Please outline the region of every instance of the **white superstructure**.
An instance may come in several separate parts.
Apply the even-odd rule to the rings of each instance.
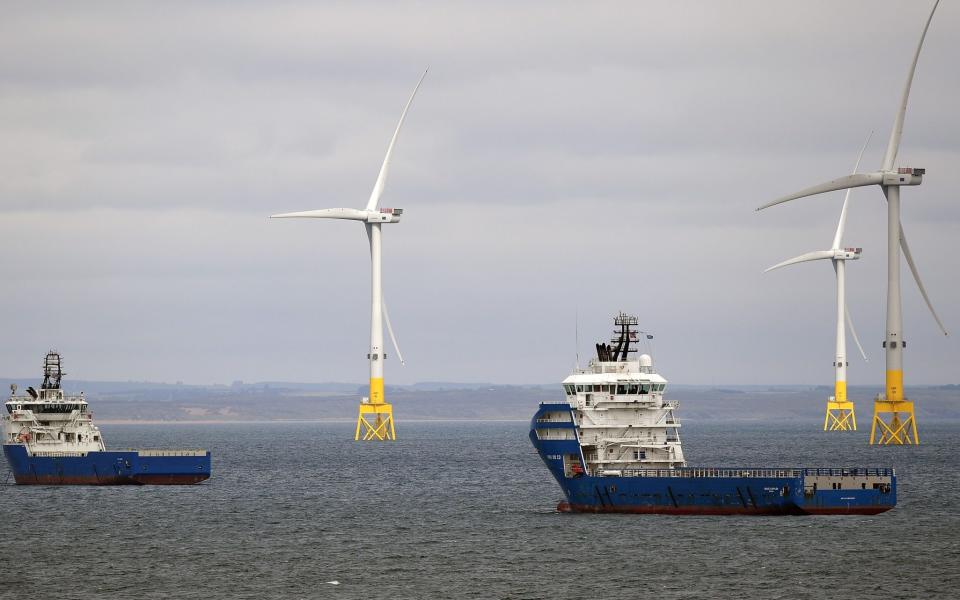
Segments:
[[[92,417],[82,392],[78,395],[67,395],[60,387],[62,375],[60,355],[52,350],[46,355],[44,365],[44,380],[39,391],[29,386],[26,395],[16,395],[17,385],[11,385],[11,395],[5,404],[6,411],[2,418],[2,444],[24,444],[31,455],[60,452],[73,454],[105,450],[101,432],[92,422]]]
[[[675,414],[678,404],[663,399],[667,380],[655,372],[650,354],[629,355],[638,353],[630,344],[639,345],[639,338],[648,336],[637,331],[637,318],[621,313],[615,318],[616,332],[611,344],[597,344],[597,358],[591,360],[586,368],[577,370],[563,381],[567,401],[571,406],[576,429],[589,474],[614,474],[625,469],[685,467],[679,434],[680,424]]]

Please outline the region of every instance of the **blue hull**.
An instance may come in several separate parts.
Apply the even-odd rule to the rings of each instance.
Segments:
[[[211,456],[209,451],[202,455],[171,452],[167,455],[142,454],[137,451],[114,451],[90,452],[77,455],[64,453],[63,455],[35,456],[28,454],[25,446],[18,444],[3,445],[5,455],[17,484],[54,485],[181,485],[198,483],[209,478],[211,471]]]
[[[530,440],[560,485],[567,499],[558,506],[560,511],[715,515],[742,514],[769,515],[846,514],[876,514],[892,509],[896,503],[896,477],[892,468],[732,468],[696,467],[624,470],[620,475],[588,476],[578,436],[565,436],[572,439],[551,439],[550,429],[577,430],[572,422],[548,422],[540,419],[543,413],[571,410],[567,404],[542,404],[531,422]]]

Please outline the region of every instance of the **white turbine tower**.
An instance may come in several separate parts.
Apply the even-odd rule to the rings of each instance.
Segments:
[[[406,115],[427,72],[425,71],[417,83],[404,109],[389,145],[377,179],[367,204],[363,209],[341,208],[332,208],[272,215],[271,218],[313,218],[354,220],[364,224],[369,241],[371,258],[371,316],[369,362],[370,366],[369,387],[369,398],[363,398],[360,404],[354,440],[396,440],[391,404],[385,403],[383,362],[386,357],[383,341],[383,322],[385,321],[393,344],[402,363],[403,359],[396,341],[383,297],[381,273],[381,225],[387,223],[398,223],[402,214],[402,209],[378,207],[384,188],[393,151]]]
[[[845,294],[845,261],[860,259],[861,248],[842,248],[842,242],[851,190],[847,189],[845,194],[837,230],[830,249],[826,250],[810,252],[782,262],[765,270],[767,272],[783,267],[803,262],[830,259],[836,274],[836,302],[837,306],[836,345],[834,362],[835,372],[835,393],[827,402],[824,425],[824,430],[857,430],[854,403],[847,398],[846,380],[846,369],[848,365],[846,357],[846,332],[845,325],[849,323],[851,332],[863,358],[867,360],[846,307]],[[862,156],[872,134],[871,132],[860,151],[853,172],[857,172]]]
[[[851,175],[827,182],[778,199],[757,209],[761,210],[787,201],[832,191],[870,185],[880,185],[888,201],[888,275],[886,332],[884,344],[886,351],[886,384],[885,395],[879,395],[875,401],[870,443],[891,444],[919,444],[913,403],[905,397],[903,387],[902,351],[905,346],[902,333],[900,266],[901,249],[925,301],[943,333],[947,334],[927,295],[910,252],[900,219],[900,187],[920,185],[925,169],[893,166],[898,152],[911,85],[925,36],[940,0],[935,1],[925,25],[914,55],[880,170],[873,173]],[[883,415],[889,415],[889,422],[884,421]],[[876,434],[879,429],[882,433],[877,441]]]

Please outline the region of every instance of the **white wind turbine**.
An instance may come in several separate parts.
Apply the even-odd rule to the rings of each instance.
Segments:
[[[836,274],[836,301],[837,307],[836,344],[834,365],[835,369],[835,395],[828,399],[823,430],[857,430],[854,404],[847,399],[846,387],[846,369],[848,365],[846,358],[846,332],[845,325],[849,323],[851,333],[864,360],[868,360],[856,333],[846,305],[845,296],[845,261],[860,259],[861,248],[845,248],[841,247],[848,211],[848,207],[851,189],[846,189],[838,226],[830,249],[810,252],[779,263],[765,270],[767,272],[783,267],[803,262],[830,259]],[[857,172],[864,151],[872,136],[871,132],[861,149],[852,173]]]
[[[911,84],[925,36],[940,0],[936,0],[924,27],[913,58],[881,167],[877,172],[851,175],[820,184],[780,198],[757,209],[761,210],[787,201],[832,191],[879,184],[888,201],[888,266],[886,334],[884,344],[886,351],[886,393],[875,400],[870,443],[875,443],[877,429],[881,431],[879,444],[919,444],[913,404],[904,397],[903,384],[902,349],[905,345],[902,334],[900,267],[901,249],[925,302],[943,333],[947,334],[927,295],[910,252],[900,219],[900,187],[920,185],[926,169],[904,167],[893,169],[900,143]],[[889,424],[879,415],[891,414]],[[905,414],[905,419],[900,418],[900,413]]]
[[[381,225],[387,223],[398,223],[402,214],[402,209],[378,207],[383,192],[392,154],[405,118],[416,94],[428,71],[425,71],[417,83],[404,109],[389,145],[377,179],[367,204],[363,209],[343,208],[323,209],[272,215],[271,218],[307,218],[340,219],[363,222],[369,240],[371,259],[371,316],[369,362],[370,366],[369,389],[369,398],[364,398],[360,404],[355,436],[355,440],[396,440],[391,404],[385,402],[384,393],[383,362],[386,357],[383,346],[383,322],[385,321],[393,344],[402,363],[404,362],[391,325],[382,291],[381,264]]]

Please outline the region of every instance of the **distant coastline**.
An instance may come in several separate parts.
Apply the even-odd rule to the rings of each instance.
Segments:
[[[346,383],[301,384],[272,382],[206,386],[133,382],[89,382],[72,380],[64,387],[74,393],[83,391],[97,422],[106,425],[139,424],[233,424],[277,422],[355,423],[358,402],[365,393],[364,386]],[[387,400],[394,404],[397,422],[435,422],[528,421],[539,402],[562,400],[562,390],[558,384],[503,385],[484,383],[429,382],[406,386],[389,386],[386,391]],[[789,385],[697,385],[669,384],[666,397],[680,402],[680,412],[685,422],[757,422],[822,421],[824,401],[833,392],[829,386]],[[913,386],[907,392],[916,402],[920,425],[934,421],[960,420],[960,384]],[[858,421],[869,423],[878,386],[849,386],[848,391],[858,410]],[[36,385],[35,378],[18,380],[19,386]]]

